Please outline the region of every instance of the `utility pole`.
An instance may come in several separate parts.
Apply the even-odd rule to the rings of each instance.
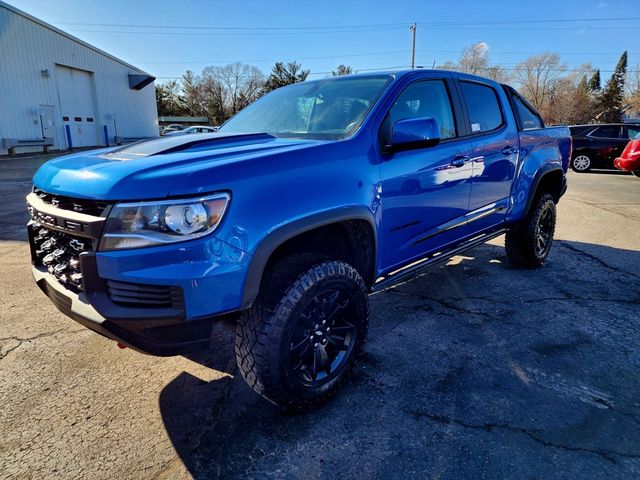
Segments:
[[[412,31],[412,50],[411,65],[411,69],[415,69],[415,54],[416,36],[417,24],[415,23],[410,27],[410,31]]]

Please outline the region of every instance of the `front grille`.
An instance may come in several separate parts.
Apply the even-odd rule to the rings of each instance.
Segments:
[[[82,199],[53,194],[48,193],[34,187],[34,192],[43,202],[64,210],[68,210],[99,217],[111,203],[106,201],[87,199]]]
[[[133,307],[156,308],[174,308],[180,310],[184,308],[183,296],[181,288],[176,287],[129,283],[107,280],[107,289],[109,297],[111,301],[122,306]]]
[[[92,240],[53,230],[36,223],[29,225],[34,264],[45,267],[62,285],[76,292],[83,290],[82,277],[79,258],[81,253],[93,250]]]

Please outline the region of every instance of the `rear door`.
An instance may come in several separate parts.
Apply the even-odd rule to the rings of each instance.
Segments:
[[[466,109],[470,138],[474,147],[471,154],[473,169],[472,173],[468,222],[469,230],[480,231],[497,224],[503,221],[509,204],[509,198],[518,160],[519,140],[517,125],[508,105],[504,91],[491,83],[473,80],[460,79],[459,84],[462,101]]]
[[[620,155],[628,142],[628,138],[623,135],[623,125],[602,125],[591,131],[586,137],[589,142],[587,145],[590,150],[595,153],[593,160],[592,168],[613,168],[613,160]]]
[[[397,152],[390,156],[380,156],[381,186],[381,209],[379,249],[380,268],[384,271],[422,256],[427,252],[439,249],[461,235],[457,226],[463,226],[468,208],[472,167],[469,161],[472,144],[469,139],[461,137],[458,121],[461,116],[460,107],[455,85],[449,78],[434,78],[414,80],[400,92],[386,114],[379,131],[379,146],[389,144],[393,123],[401,119],[430,117],[436,119],[440,128],[441,141],[438,145]]]

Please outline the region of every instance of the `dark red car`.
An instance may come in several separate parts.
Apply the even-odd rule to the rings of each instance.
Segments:
[[[635,176],[640,178],[640,134],[628,142],[620,157],[615,158],[614,162],[614,166],[618,169],[632,172]]]

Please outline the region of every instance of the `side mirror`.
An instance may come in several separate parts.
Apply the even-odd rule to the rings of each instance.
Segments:
[[[384,147],[385,152],[390,153],[398,151],[434,146],[440,142],[440,131],[437,121],[431,117],[425,117],[423,118],[411,118],[399,120],[394,123],[391,139],[391,144]]]

